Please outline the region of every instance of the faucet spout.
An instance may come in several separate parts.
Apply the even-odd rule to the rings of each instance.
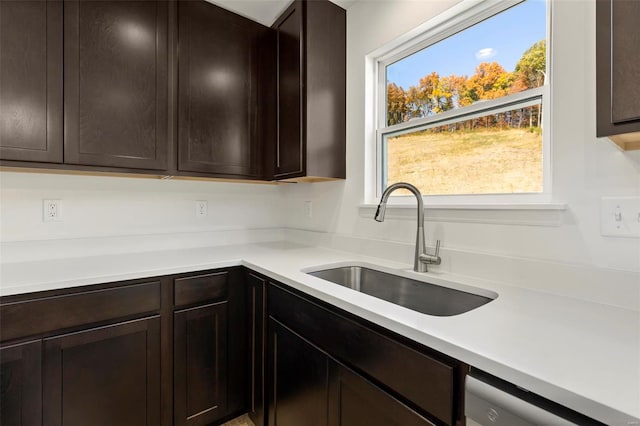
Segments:
[[[391,193],[398,189],[407,189],[416,197],[417,203],[417,228],[415,252],[414,263],[414,271],[419,272],[428,272],[427,264],[440,264],[441,260],[439,256],[439,240],[436,245],[436,253],[433,255],[426,253],[426,246],[424,228],[424,208],[422,195],[418,189],[413,185],[405,182],[399,182],[391,185],[385,189],[383,193],[375,214],[374,219],[379,222],[383,222],[384,220],[388,199]]]

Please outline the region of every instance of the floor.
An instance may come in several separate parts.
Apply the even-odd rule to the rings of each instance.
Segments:
[[[244,415],[239,417],[231,420],[227,422],[220,426],[254,426],[254,425],[250,418],[246,414]]]

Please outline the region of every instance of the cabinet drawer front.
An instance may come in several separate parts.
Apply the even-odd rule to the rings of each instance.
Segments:
[[[228,271],[219,272],[188,277],[176,279],[174,288],[175,306],[180,307],[191,305],[202,302],[221,301],[227,299]]]
[[[5,341],[17,338],[41,334],[73,327],[114,319],[135,316],[141,314],[155,312],[160,309],[160,282],[150,282],[139,284],[42,298],[0,305],[0,340]]]
[[[269,314],[326,351],[337,359],[375,379],[448,425],[455,424],[454,400],[457,390],[455,381],[457,376],[456,368],[406,346],[359,323],[339,315],[274,285],[270,285],[268,292],[268,304]]]

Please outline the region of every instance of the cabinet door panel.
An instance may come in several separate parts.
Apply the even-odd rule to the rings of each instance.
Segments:
[[[637,83],[640,73],[640,60],[637,54],[637,47],[640,43],[640,34],[637,23],[640,19],[640,3],[633,0],[596,0],[596,80],[597,137],[607,136],[623,149],[640,149],[640,87]]]
[[[257,78],[258,64],[256,60],[258,39],[262,31],[258,25],[204,1],[178,2],[180,48],[179,55],[179,109],[178,113],[179,133],[179,170],[184,171],[252,176],[255,172],[254,162],[256,130]]]
[[[270,390],[269,419],[268,424],[272,426],[326,426],[328,422],[327,414],[328,394],[328,358],[324,353],[273,319],[269,319],[269,377]]]
[[[435,426],[431,422],[359,375],[336,363],[331,363],[331,394],[329,400],[329,407],[330,425],[335,426],[353,426],[357,425],[378,426]]]
[[[306,46],[305,83],[306,108],[305,151],[307,159],[306,164],[306,175],[336,178],[346,178],[346,172],[346,11],[330,1],[310,1],[305,4],[307,17],[305,31]]]
[[[158,316],[70,334],[45,340],[44,361],[44,394],[48,396],[44,401],[44,416],[49,426],[107,426],[116,425],[123,426],[158,425],[160,421],[160,324]]]
[[[33,426],[42,424],[41,352],[41,340],[0,348],[0,425]]]
[[[227,303],[223,302],[175,312],[174,326],[174,425],[204,425],[214,421],[225,415],[226,408],[227,366]]]
[[[612,38],[611,43],[612,54],[611,59],[611,94],[612,104],[611,119],[614,124],[636,120],[640,120],[640,86],[638,82],[640,75],[640,60],[637,55],[640,44],[640,30],[638,30],[638,23],[640,19],[640,2],[625,0],[612,0],[611,5],[612,10],[611,19],[612,24],[611,33]]]
[[[65,163],[130,168],[167,169],[167,49],[168,3],[164,1],[138,0],[124,1],[65,1],[64,79],[65,85]]]
[[[45,162],[62,162],[62,24],[62,1],[12,1],[2,0],[0,4],[0,159]]]
[[[302,110],[304,103],[302,97],[302,62],[303,54],[301,41],[303,36],[302,32],[303,6],[302,2],[295,2],[274,27],[277,31],[277,53],[278,57],[277,76],[278,115],[276,158],[276,178],[294,177],[303,174],[305,161],[303,144],[304,138],[303,131],[304,127]]]
[[[250,321],[249,340],[250,361],[249,370],[250,379],[249,388],[249,415],[256,426],[263,426],[265,423],[264,408],[264,391],[265,351],[265,328],[266,290],[265,292],[266,280],[248,272],[247,277],[248,297]]]

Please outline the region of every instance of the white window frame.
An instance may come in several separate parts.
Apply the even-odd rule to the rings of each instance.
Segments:
[[[509,205],[550,203],[552,179],[551,172],[551,107],[552,103],[550,86],[552,82],[551,49],[551,16],[552,0],[547,0],[546,33],[546,69],[545,82],[543,86],[493,100],[485,101],[435,115],[388,126],[386,114],[386,66],[449,37],[478,23],[527,0],[464,0],[457,5],[428,21],[391,45],[373,52],[368,58],[372,66],[373,76],[375,108],[373,115],[375,145],[372,150],[374,154],[370,159],[376,162],[369,170],[369,182],[365,200],[371,203],[378,203],[383,191],[384,157],[384,140],[387,135],[396,135],[422,129],[486,115],[492,112],[496,113],[542,103],[543,143],[542,152],[543,188],[541,193],[422,195],[428,205]],[[389,201],[393,204],[415,204],[414,196],[392,196]]]

